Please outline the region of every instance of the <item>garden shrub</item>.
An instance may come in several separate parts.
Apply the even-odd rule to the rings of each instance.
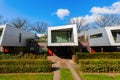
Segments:
[[[13,47],[11,51],[10,49],[10,53],[13,54],[17,54],[21,52],[25,53],[29,50],[28,49],[27,47]]]
[[[93,54],[88,53],[84,53],[76,52],[76,58],[79,59],[120,59],[120,52],[106,52],[102,53],[98,52]]]
[[[38,54],[26,53],[28,54],[24,54],[23,57],[25,59],[46,59],[47,58],[47,54]]]
[[[0,55],[0,60],[9,59],[46,59],[47,57],[47,53],[45,54],[34,54],[30,53],[24,54],[17,54],[15,55],[2,53]]]
[[[35,55],[31,53],[29,54],[24,54],[23,57],[25,59],[35,59]]]
[[[93,60],[89,59],[80,59],[79,62],[80,70],[83,72],[92,72],[92,73],[96,72],[100,73],[101,72],[120,72],[120,59],[91,59]]]
[[[44,54],[47,54],[48,50],[46,49],[42,49]]]
[[[0,60],[5,59],[12,59],[12,56],[10,54],[6,54],[2,53],[0,55]]]
[[[51,71],[51,67],[52,65],[50,61],[46,60],[32,59],[26,59],[20,60],[22,59],[16,60],[18,59],[13,59],[11,60],[0,60],[0,73],[16,73],[31,72],[50,72]]]

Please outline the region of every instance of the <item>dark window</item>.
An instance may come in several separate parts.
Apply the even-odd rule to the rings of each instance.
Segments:
[[[21,43],[21,38],[22,34],[20,32],[19,34],[19,43]]]
[[[113,38],[116,43],[120,43],[120,30],[111,30]]]
[[[90,35],[90,37],[91,39],[96,38],[102,37],[102,33],[100,33],[98,34]]]
[[[67,33],[67,38],[68,40],[66,41],[70,42],[71,40],[71,32],[69,30]]]

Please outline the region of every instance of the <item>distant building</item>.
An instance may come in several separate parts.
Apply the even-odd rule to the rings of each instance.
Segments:
[[[46,36],[45,34],[36,34],[36,36],[40,38]]]
[[[94,52],[109,51],[115,51],[116,50],[119,45],[120,47],[120,26],[114,26],[110,27],[106,27],[93,30],[91,30],[84,32],[78,34],[79,44],[81,44],[85,47],[86,45],[86,49],[87,48],[89,52]]]
[[[30,32],[25,31],[11,26],[6,24],[4,25],[0,25],[0,46],[1,46],[0,50],[1,52],[5,50],[3,49],[7,49],[9,47],[25,47],[26,45],[26,40],[31,38],[35,38],[36,35]]]

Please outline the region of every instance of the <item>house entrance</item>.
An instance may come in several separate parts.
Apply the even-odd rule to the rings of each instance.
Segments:
[[[72,51],[71,47],[65,46],[63,47],[50,47],[53,53],[53,55],[55,55],[62,58],[71,59],[73,54],[72,55]]]

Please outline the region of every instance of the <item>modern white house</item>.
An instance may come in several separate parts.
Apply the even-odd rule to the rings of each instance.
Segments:
[[[11,26],[6,24],[7,25],[1,25],[0,28],[0,46],[26,46],[26,40],[30,38],[35,38],[36,35],[30,32],[25,31]]]
[[[48,51],[51,56],[53,53],[54,53],[59,56],[64,56],[62,57],[67,56],[71,57],[72,54],[71,47],[76,46],[78,46],[78,42],[77,29],[76,24],[71,24],[73,25],[66,25],[60,26],[48,27],[48,41],[47,39],[48,43]]]
[[[11,26],[7,24],[3,25],[0,25],[0,46],[3,47],[22,47],[26,46],[26,40],[31,38],[35,38],[36,35],[30,32],[25,31]]]
[[[59,26],[52,27],[48,27],[48,46],[78,46],[77,30],[77,29],[75,24],[71,25],[67,25]]]
[[[115,50],[118,47],[120,47],[120,26],[116,26],[100,28],[99,29],[91,30],[79,33],[77,33],[77,29],[76,24],[74,24],[70,25],[56,26],[48,27],[47,40],[47,44],[48,45],[44,44],[47,49],[48,47],[48,52],[50,55],[54,55],[52,54],[56,53],[56,55],[65,56],[69,56],[73,55],[73,53],[72,48],[75,46],[80,48],[78,49],[85,49],[89,52],[91,53],[94,52],[111,51]],[[5,48],[12,47],[25,47],[26,45],[26,40],[31,38],[34,39],[37,37],[35,36],[39,37],[46,36],[43,34],[36,34],[19,29],[6,24],[4,25],[0,25],[0,51],[4,50]],[[40,46],[44,47],[43,44],[37,44]],[[38,46],[38,50],[39,52],[39,48]],[[32,44],[31,44],[32,46],[34,45]]]
[[[110,50],[114,49],[119,46],[120,46],[120,26],[113,26],[111,27],[106,27],[93,30],[91,30],[84,32],[78,34],[78,37],[80,41],[82,45],[83,43],[83,46],[86,42],[87,43],[86,46],[89,46],[95,50],[96,48],[100,50],[98,51],[106,49],[110,49]],[[80,38],[84,38],[83,42],[82,40],[80,40]],[[100,48],[102,49],[99,49]]]

